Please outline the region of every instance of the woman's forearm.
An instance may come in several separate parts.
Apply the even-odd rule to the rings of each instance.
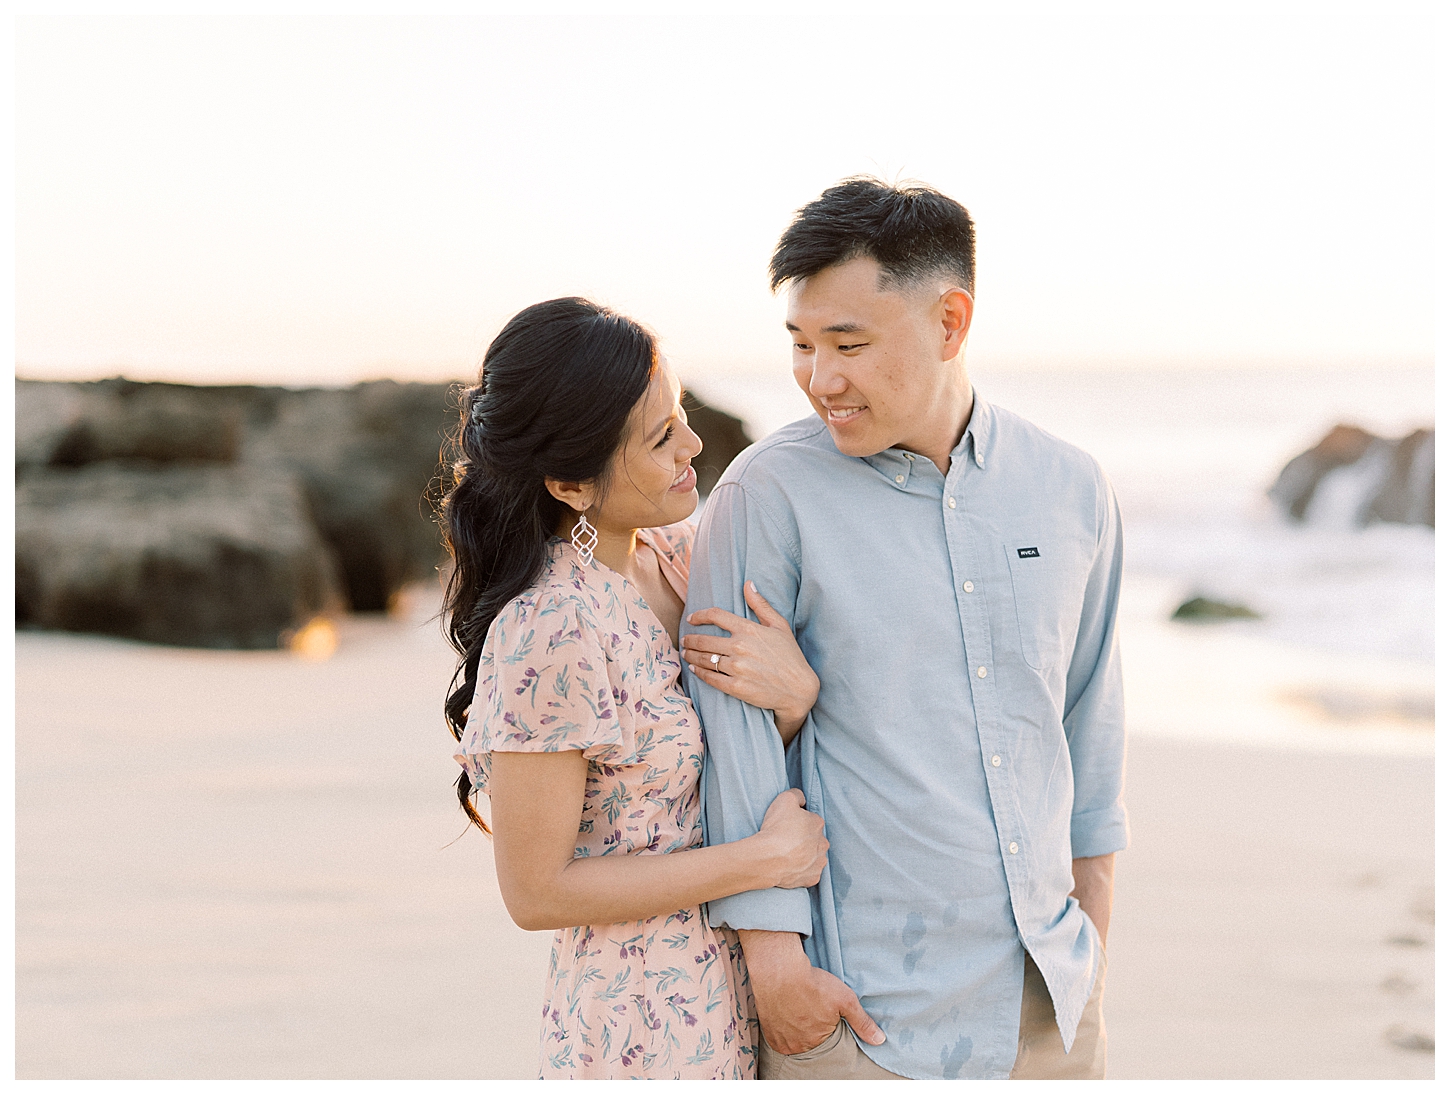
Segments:
[[[579,925],[616,923],[666,914],[746,890],[770,887],[775,884],[755,836],[719,846],[683,850],[667,854],[619,854],[572,859],[556,871],[535,873],[513,886],[501,885],[505,902],[515,923],[527,930],[546,930]]]
[[[578,857],[576,847],[588,765],[578,750],[553,753],[492,753],[491,807],[495,863],[501,893],[514,921],[529,930],[629,921],[672,912],[735,893],[778,886],[788,888],[815,885],[824,866],[828,847],[821,818],[804,810],[804,797],[798,790],[784,792],[768,807],[759,832],[733,843],[661,854],[639,853]]]

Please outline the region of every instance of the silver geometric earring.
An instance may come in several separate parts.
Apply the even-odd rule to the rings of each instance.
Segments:
[[[587,567],[593,563],[593,550],[597,545],[597,529],[590,524],[584,512],[580,512],[578,521],[571,532],[571,543]]]

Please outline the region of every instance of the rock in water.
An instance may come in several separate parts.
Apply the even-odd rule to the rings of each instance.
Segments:
[[[1240,618],[1245,619],[1262,619],[1261,615],[1247,606],[1219,601],[1200,596],[1196,596],[1180,605],[1172,615],[1171,619],[1178,620],[1208,621]]]
[[[1356,426],[1336,425],[1315,447],[1289,460],[1268,493],[1292,519],[1324,524],[1361,526],[1378,521],[1434,526],[1434,430],[1424,428],[1398,440],[1380,438]]]
[[[1366,520],[1428,525],[1433,528],[1435,523],[1434,506],[1435,455],[1433,429],[1420,429],[1397,441],[1386,442],[1394,448],[1390,454],[1388,472],[1365,510]]]
[[[139,468],[99,462],[75,471],[46,470],[27,475],[16,486],[16,607],[18,624],[54,629],[95,632],[176,645],[224,648],[276,648],[281,633],[317,614],[340,607],[341,599],[331,556],[311,520],[299,483],[287,478],[259,478],[240,468],[201,465]]]

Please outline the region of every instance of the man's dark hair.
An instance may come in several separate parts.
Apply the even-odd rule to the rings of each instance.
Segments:
[[[908,284],[931,274],[944,274],[957,280],[969,293],[974,293],[975,234],[973,221],[963,205],[922,184],[891,184],[866,176],[857,176],[825,190],[820,197],[800,209],[780,239],[769,266],[773,291],[789,280],[810,277],[830,267],[864,256],[874,259],[882,268],[888,284]]]

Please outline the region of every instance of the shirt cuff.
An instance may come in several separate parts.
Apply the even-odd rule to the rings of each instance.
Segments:
[[[1108,808],[1073,815],[1071,823],[1072,858],[1086,858],[1123,851],[1128,845],[1128,825],[1126,812],[1119,804]]]
[[[708,902],[707,907],[708,920],[712,927],[728,926],[737,930],[758,930],[794,932],[807,937],[811,935],[812,923],[809,891],[803,888],[795,889],[776,888],[744,892]]]

